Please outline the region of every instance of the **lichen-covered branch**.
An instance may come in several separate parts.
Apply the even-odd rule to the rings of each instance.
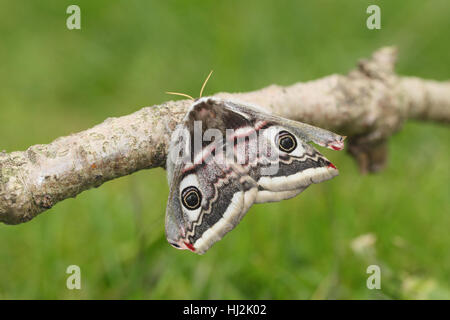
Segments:
[[[0,153],[0,221],[9,224],[15,224],[27,221],[64,199],[75,196],[85,190],[99,186],[105,182],[143,169],[164,166],[171,132],[183,117],[192,101],[183,100],[169,102],[156,106],[146,107],[128,116],[108,119],[91,129],[57,139],[50,144],[31,146],[28,150],[8,153]],[[396,53],[395,48],[382,48],[369,59],[360,61],[357,68],[346,75],[332,75],[317,80],[285,87],[273,85],[256,91],[245,93],[220,93],[216,96],[257,104],[273,113],[328,129],[349,137],[348,150],[357,160],[363,172],[379,170],[384,164],[386,157],[386,140],[399,129],[407,119],[434,121],[448,124],[450,120],[450,82],[440,82],[409,77],[399,77],[394,72]]]

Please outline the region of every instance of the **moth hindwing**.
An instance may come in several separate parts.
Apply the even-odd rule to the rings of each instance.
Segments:
[[[268,114],[250,105],[216,98],[206,97],[195,101],[172,135],[167,162],[168,178],[170,189],[166,212],[166,235],[170,244],[179,249],[187,249],[202,255],[216,242],[235,227],[254,203],[273,202],[294,197],[313,183],[318,183],[332,178],[338,174],[336,167],[307,142],[312,142],[337,150],[342,150],[344,137],[320,128]]]

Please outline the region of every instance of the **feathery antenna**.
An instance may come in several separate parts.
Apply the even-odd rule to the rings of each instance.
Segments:
[[[199,98],[201,98],[205,87],[207,83],[213,72],[213,70],[212,69],[203,83],[201,88]],[[174,95],[178,95],[181,96],[186,97],[192,100],[196,100],[193,97],[187,94],[176,92],[166,92],[166,94]]]
[[[204,87],[205,89],[206,84],[208,81],[213,72],[213,70],[211,70],[204,82],[201,88],[199,96],[201,98],[203,93]]]
[[[166,94],[175,95],[183,96],[188,98],[192,100],[196,100],[191,96],[183,93],[173,92],[165,92]]]

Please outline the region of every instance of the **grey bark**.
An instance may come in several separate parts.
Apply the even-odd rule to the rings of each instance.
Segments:
[[[108,118],[102,123],[90,129],[64,137],[59,138],[47,145],[33,145],[26,150],[0,154],[0,221],[10,225],[28,221],[60,201],[75,196],[85,190],[99,186],[105,182],[140,170],[164,166],[171,133],[183,117],[190,104],[191,100],[179,100],[144,108],[130,115],[117,118]],[[249,102],[259,105],[268,111],[288,118],[319,126],[349,137],[347,150],[356,158],[362,172],[375,172],[384,166],[386,159],[386,140],[400,129],[406,120],[411,119],[449,124],[450,118],[450,83],[395,75],[396,49],[389,47],[376,51],[370,59],[361,60],[356,68],[345,75],[332,75],[316,80],[285,87],[274,85],[256,91],[244,93],[220,93],[215,96]]]

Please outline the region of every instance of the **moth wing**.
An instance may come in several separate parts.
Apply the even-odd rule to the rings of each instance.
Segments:
[[[320,145],[336,150],[343,148],[343,141],[345,137],[340,136],[330,131],[302,123],[267,114],[252,107],[238,103],[227,101],[226,103],[233,111],[245,113],[254,118],[253,123],[264,123],[264,127],[258,130],[258,150],[257,157],[249,164],[250,170],[249,175],[258,183],[259,191],[255,203],[274,202],[295,197],[313,183],[319,183],[332,178],[338,174],[337,168],[308,142],[314,142]],[[278,144],[280,135],[286,135],[293,139],[294,147],[287,152],[281,149]]]
[[[258,165],[254,167],[253,171],[251,176],[257,181],[261,194],[257,201],[276,201],[292,197],[296,195],[304,190],[313,183],[319,183],[330,179],[338,175],[338,170],[333,164],[312,146],[304,141],[297,132],[294,127],[288,126],[278,122],[273,122],[273,125],[260,134],[260,140],[267,144],[259,149]],[[289,151],[279,145],[284,139],[288,140]],[[270,191],[271,193],[262,191]]]
[[[187,235],[189,240],[193,245],[197,253],[204,253],[216,242],[223,238],[227,233],[236,227],[256,200],[258,189],[256,182],[249,176],[244,173],[235,166],[217,180],[208,182],[204,189],[209,188],[211,198],[206,202],[200,217],[195,221]],[[207,166],[203,170],[210,170]]]
[[[234,101],[224,101],[227,107],[236,112],[244,112],[255,118],[269,122],[278,123],[290,128],[292,130],[306,143],[313,142],[321,146],[329,148],[333,150],[342,150],[344,147],[344,141],[346,137],[337,134],[328,130],[298,121],[295,121],[271,114],[269,114],[256,105]]]
[[[307,188],[302,188],[294,190],[284,191],[272,191],[265,189],[261,188],[258,192],[254,203],[278,202],[284,200],[290,199],[296,196],[302,192],[302,191]]]
[[[175,247],[182,249],[188,249],[199,254],[206,252],[211,246],[237,225],[251,206],[255,202],[258,191],[257,183],[247,174],[247,170],[238,164],[225,162],[224,155],[214,151],[221,143],[214,143],[204,144],[198,153],[189,151],[189,147],[193,147],[193,121],[201,121],[204,126],[203,129],[210,127],[224,131],[226,126],[237,127],[248,125],[248,119],[242,114],[237,114],[227,109],[222,105],[212,100],[200,99],[187,114],[184,122],[177,130],[181,131],[177,134],[173,134],[171,146],[169,150],[169,160],[167,165],[170,190],[166,213],[166,235],[169,242]],[[201,196],[201,206],[192,210],[183,205],[183,191],[193,187],[197,188]],[[187,150],[193,161],[179,159],[179,150]],[[172,159],[178,159],[178,163]]]

